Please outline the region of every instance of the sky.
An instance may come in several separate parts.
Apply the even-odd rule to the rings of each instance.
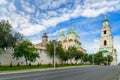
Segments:
[[[100,31],[102,27],[102,23],[104,19],[104,16],[107,16],[108,19],[111,27],[112,29],[112,34],[114,38],[114,46],[117,50],[118,54],[118,59],[120,63],[120,60],[120,35],[120,0],[0,0],[0,20],[9,20],[9,21],[12,26],[14,31],[19,32],[22,34],[34,44],[41,42],[42,35],[45,31],[48,34],[49,40],[58,39],[61,31],[64,30],[65,34],[66,33],[69,27],[73,26],[75,30],[78,34],[80,37],[80,42],[82,43],[82,47],[86,49],[89,54],[90,54],[99,50],[99,45]]]

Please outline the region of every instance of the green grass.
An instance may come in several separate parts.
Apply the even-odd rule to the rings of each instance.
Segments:
[[[36,65],[33,65],[29,66],[11,66],[13,67],[7,66],[0,66],[0,71],[9,71],[13,70],[11,71],[16,70],[20,70],[31,69],[35,69],[48,68],[52,68],[54,66],[50,65],[42,65],[38,66]]]
[[[11,66],[13,67],[7,66],[0,66],[0,71],[10,71],[19,70],[32,69],[38,69],[49,68],[53,68],[53,65],[42,65],[36,66],[38,65],[25,66],[26,65],[22,66]],[[65,67],[76,66],[83,66],[84,65],[85,66],[87,64],[57,64],[56,66],[57,68],[61,67]]]
[[[90,64],[57,64],[57,67],[64,67],[77,66],[85,66]]]

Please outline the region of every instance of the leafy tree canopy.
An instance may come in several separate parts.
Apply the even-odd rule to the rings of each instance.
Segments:
[[[13,30],[11,24],[10,25],[9,21],[2,20],[1,22],[0,20],[0,48],[8,47],[9,46],[14,46],[12,47],[16,46],[16,43],[20,42],[20,39],[22,42],[23,38],[23,35],[22,35],[18,32],[13,33]]]
[[[30,41],[26,40],[24,41],[17,46],[18,47],[15,47],[13,55],[13,58],[19,59],[23,57],[25,58],[26,64],[27,65],[28,65],[28,61],[31,62],[37,61],[36,60],[36,58],[39,58],[39,53],[38,53],[36,48],[34,48],[34,46]]]

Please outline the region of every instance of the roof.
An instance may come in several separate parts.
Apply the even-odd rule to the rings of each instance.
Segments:
[[[108,53],[112,53],[107,50],[102,50],[100,51],[104,54]]]
[[[103,22],[107,22],[105,21],[109,22],[109,21],[105,15],[104,20]]]
[[[43,36],[41,37],[45,37],[48,38],[47,33],[43,33]]]
[[[68,29],[68,33],[66,34],[75,34],[73,27],[71,27]]]
[[[45,49],[45,45],[47,44],[39,43],[33,46],[37,49],[41,49],[44,50]]]

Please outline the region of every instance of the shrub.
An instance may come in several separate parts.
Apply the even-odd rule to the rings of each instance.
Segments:
[[[13,66],[12,63],[12,61],[9,66],[12,67]]]
[[[51,66],[51,63],[49,63],[48,66]]]
[[[31,63],[29,63],[29,66],[31,66]]]
[[[40,63],[38,63],[37,66],[40,66]]]

